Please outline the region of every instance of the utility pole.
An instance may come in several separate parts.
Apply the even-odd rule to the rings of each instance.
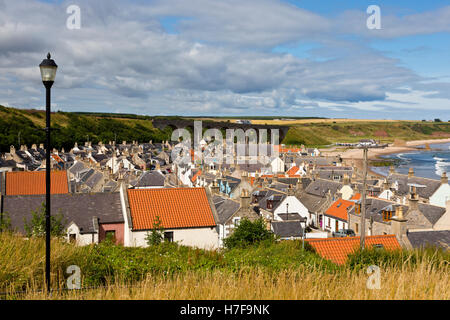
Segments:
[[[363,186],[361,202],[361,228],[360,245],[361,249],[365,249],[365,228],[366,200],[367,168],[368,148],[364,146],[363,151],[363,163],[364,161],[363,170]]]

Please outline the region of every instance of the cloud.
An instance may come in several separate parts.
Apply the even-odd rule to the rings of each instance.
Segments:
[[[408,88],[424,93],[422,103],[428,98],[444,97],[448,84],[444,82],[434,89],[432,84],[424,84],[425,79],[401,65],[401,61],[388,57],[360,42],[336,36],[345,33],[368,35],[366,31],[351,28],[350,24],[363,18],[360,12],[347,12],[341,29],[334,28],[335,21],[289,4],[271,0],[227,1],[154,1],[150,3],[118,1],[79,1],[82,21],[80,30],[68,30],[66,26],[68,1],[61,4],[44,3],[30,0],[0,2],[0,74],[8,79],[0,84],[0,90],[13,90],[12,98],[8,97],[8,103],[21,107],[43,104],[43,98],[39,96],[41,87],[38,65],[50,50],[59,67],[54,89],[56,93],[54,99],[59,108],[66,110],[90,111],[95,110],[158,114],[280,114],[314,107],[318,110],[323,107],[338,112],[348,109],[373,110],[385,106],[380,103],[392,97],[391,93],[396,93],[395,98],[411,105]],[[306,39],[315,39],[318,45],[310,51],[310,58],[302,59],[288,53],[273,53],[272,47],[287,43],[295,44]],[[176,17],[175,34],[167,34],[161,21],[164,17]],[[386,23],[396,26],[402,19],[386,19]],[[446,25],[442,22],[435,27],[442,29]],[[391,36],[402,34],[398,28]]]

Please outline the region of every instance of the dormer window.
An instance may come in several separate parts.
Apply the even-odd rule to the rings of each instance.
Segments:
[[[384,210],[382,212],[383,221],[390,221],[392,217],[393,213],[392,211]]]

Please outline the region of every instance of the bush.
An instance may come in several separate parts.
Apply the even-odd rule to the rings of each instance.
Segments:
[[[244,218],[230,236],[224,240],[224,244],[226,248],[230,249],[236,247],[243,247],[264,241],[269,243],[275,241],[275,235],[270,231],[266,229],[266,225],[262,218],[258,219],[253,222],[246,218]]]

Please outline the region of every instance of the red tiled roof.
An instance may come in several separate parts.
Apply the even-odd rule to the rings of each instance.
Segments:
[[[348,256],[359,248],[360,244],[360,237],[344,237],[340,238],[312,239],[305,239],[316,251],[320,256],[337,264],[345,264]],[[381,244],[387,250],[393,250],[402,249],[395,235],[377,235],[375,236],[366,236],[365,243],[365,247],[369,248],[376,244]]]
[[[336,201],[326,210],[325,214],[331,216],[347,221],[348,219],[348,210],[355,205],[355,203],[351,201],[340,199]]]
[[[293,166],[293,167],[289,169],[286,173],[291,176],[291,175],[295,175],[299,170],[299,167],[295,166]]]
[[[19,171],[15,172],[6,172],[6,195],[41,195],[46,193],[46,171]],[[67,171],[51,171],[51,194],[63,194],[69,192],[67,175]]]
[[[202,174],[202,172],[200,169],[192,178],[192,180],[191,178],[192,182],[194,182],[198,179],[196,178]]]
[[[350,200],[359,200],[361,198],[361,194],[360,193],[356,193],[355,196],[354,194]]]
[[[205,188],[158,188],[156,189],[128,189],[128,196],[133,226],[133,230],[147,230],[153,228],[153,224],[157,216],[160,218],[162,226],[166,229],[179,228],[206,227],[216,226],[214,218],[207,196]]]

